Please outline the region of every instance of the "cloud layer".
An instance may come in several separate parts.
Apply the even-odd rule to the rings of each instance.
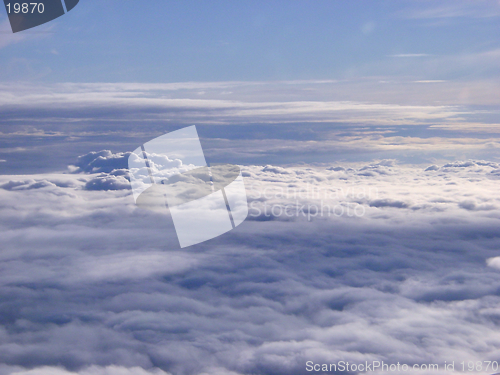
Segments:
[[[109,172],[12,176],[1,176],[0,191],[2,242],[0,284],[1,303],[0,374],[77,373],[83,375],[106,374],[304,374],[306,360],[316,363],[380,361],[416,364],[471,360],[494,360],[500,356],[498,339],[500,274],[498,268],[500,196],[497,190],[499,166],[493,162],[472,160],[427,168],[399,166],[392,160],[381,160],[371,163],[285,168],[272,165],[243,167],[251,211],[246,222],[225,235],[181,251],[168,213],[146,212],[134,206],[130,190],[89,184],[97,179],[124,178]],[[103,167],[121,155],[100,152],[80,159],[80,168],[85,171],[98,157]]]
[[[500,160],[497,93],[498,85],[495,81],[467,82],[422,79],[388,80],[379,77],[348,80],[259,82],[195,82],[162,84],[106,83],[84,84],[73,83],[42,85],[18,83],[0,86],[0,106],[3,144],[0,150],[0,159],[6,172],[18,174],[62,170],[79,155],[104,148],[125,154],[135,149],[137,145],[169,131],[196,124],[207,156],[214,162],[234,162],[242,164],[288,164],[302,162],[329,162],[334,160],[355,161],[391,158],[409,162],[434,164],[457,159],[477,159]],[[497,67],[498,50],[471,59],[490,62]],[[108,167],[114,167],[120,160],[113,160]],[[472,60],[465,55],[464,61]]]

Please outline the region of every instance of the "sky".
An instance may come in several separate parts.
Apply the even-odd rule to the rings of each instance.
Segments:
[[[183,2],[151,1],[147,7],[136,1],[82,1],[76,8],[57,20],[12,35],[5,12],[0,14],[0,104],[2,133],[6,135],[0,157],[8,173],[62,170],[80,155],[103,149],[119,152],[133,151],[138,140],[143,141],[184,126],[197,124],[207,149],[217,142],[214,162],[227,155],[239,163],[271,163],[285,165],[303,162],[317,163],[395,158],[406,163],[433,163],[472,158],[498,160],[499,70],[500,48],[497,36],[500,7],[498,1],[371,1],[259,2],[187,1]],[[319,154],[298,152],[311,141],[323,141]],[[223,139],[245,143],[246,154],[232,152],[228,141],[223,144]],[[288,144],[276,151],[272,145],[275,139]],[[343,151],[354,143],[355,152]],[[258,150],[253,143],[257,140],[263,141]]]
[[[369,76],[409,77],[420,80],[466,80],[495,78],[499,68],[494,60],[499,53],[498,30],[499,3],[495,1],[316,1],[241,1],[237,3],[226,1],[190,1],[177,2],[152,0],[147,5],[137,1],[106,0],[98,2],[81,1],[76,12],[72,12],[52,22],[16,35],[11,35],[5,11],[1,15],[1,81],[74,82],[128,82],[157,83],[193,81],[251,81],[348,79]]]
[[[375,374],[457,374],[462,361],[474,363],[470,374],[490,375],[499,371],[485,363],[500,360],[500,121],[500,1],[377,1],[158,1],[83,0],[66,15],[38,27],[13,34],[2,7],[0,17],[0,375],[256,375],[357,374],[361,371],[307,371],[307,364],[382,362],[408,364],[412,371],[369,371]],[[135,205],[130,186],[127,161],[131,152],[157,136],[195,124],[207,162],[240,165],[247,195],[249,215],[238,227],[213,239],[181,250],[170,211],[150,212]],[[431,363],[439,366],[438,372],[424,369]],[[454,362],[455,372],[443,367]]]

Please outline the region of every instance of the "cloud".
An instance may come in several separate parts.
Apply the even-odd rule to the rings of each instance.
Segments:
[[[12,33],[12,31],[8,18],[7,18],[0,22],[0,48],[3,48],[11,44],[17,43],[29,36],[21,33],[15,33],[17,34]]]
[[[250,82],[150,84],[55,84],[39,86],[20,83],[6,85],[0,91],[2,134],[9,146],[0,150],[0,159],[8,160],[1,169],[13,174],[61,171],[79,155],[84,155],[74,170],[78,173],[103,172],[126,168],[127,153],[149,139],[187,125],[198,124],[207,160],[212,163],[229,161],[242,164],[286,164],[302,162],[311,163],[337,160],[354,161],[390,158],[429,165],[452,160],[469,158],[494,160],[500,153],[498,133],[492,122],[497,114],[494,108],[472,107],[467,104],[496,104],[497,82],[489,80],[482,82],[435,82],[431,84],[414,83],[415,79],[383,81],[378,77],[343,82],[335,81]],[[89,151],[110,149],[124,153],[112,160],[105,155],[88,155]],[[124,186],[116,179],[107,182],[96,180],[94,186]],[[478,61],[496,61],[494,55],[473,58],[472,66]],[[201,87],[206,93],[201,101],[197,93]],[[230,88],[234,95],[220,94]],[[366,170],[360,173],[370,174],[378,172]],[[306,132],[304,122],[309,124]]]
[[[486,261],[488,266],[495,268],[500,269],[500,257],[493,257],[495,258],[490,258]]]
[[[22,111],[24,118],[30,118],[36,112],[37,118],[56,115],[66,118],[84,118],[92,122],[98,119],[109,121],[113,119],[131,119],[138,116],[144,121],[165,120],[186,123],[229,124],[255,122],[299,122],[303,121],[364,123],[369,122],[375,124],[421,124],[427,121],[438,121],[449,120],[469,112],[455,106],[443,105],[390,104],[377,101],[372,97],[364,101],[347,99],[344,84],[318,82],[304,83],[298,82],[295,89],[302,93],[305,88],[320,88],[323,92],[329,85],[339,91],[338,100],[325,99],[332,94],[324,92],[325,98],[308,98],[298,101],[289,97],[290,83],[276,83],[277,95],[268,98],[264,97],[259,100],[250,99],[255,85],[233,83],[239,91],[229,99],[221,95],[219,89],[215,88],[209,91],[202,100],[195,92],[185,91],[178,92],[169,86],[118,84],[113,85],[99,84],[59,84],[40,87],[19,84],[15,87],[9,86],[8,92],[0,96],[2,103],[0,110],[12,113]],[[270,84],[259,83],[264,88]]]
[[[468,210],[483,210],[487,211],[490,210],[494,210],[498,208],[495,204],[478,204],[475,200],[471,199],[467,199],[459,203],[459,207]]]
[[[432,165],[428,167],[424,170],[427,171],[434,171],[439,170],[439,167],[436,165]]]
[[[465,168],[481,166],[489,166],[493,168],[500,168],[499,164],[494,162],[480,161],[474,161],[468,160],[470,161],[457,161],[452,163],[448,163],[443,166],[443,168]]]
[[[79,156],[75,166],[78,168],[72,171],[76,173],[81,172],[93,173],[104,172],[109,173],[115,170],[125,169],[128,168],[128,159],[131,153],[132,152],[114,154],[108,150],[104,150],[97,152],[91,152],[85,155]]]
[[[44,367],[28,370],[14,371],[11,375],[169,375],[169,374],[159,369],[154,369],[150,371],[137,367],[128,368],[117,366],[108,366],[104,367],[94,366],[89,367],[78,372],[68,371],[62,368],[54,367]]]
[[[404,57],[402,58],[411,57],[423,57],[430,56],[429,54],[417,53],[410,53],[408,54],[401,54],[389,55],[392,57]]]
[[[286,164],[302,162],[312,163],[337,160],[354,161],[390,158],[428,164],[466,158],[495,160],[500,153],[498,130],[493,124],[497,114],[494,107],[472,107],[468,104],[496,105],[498,84],[495,80],[468,82],[448,81],[429,84],[415,83],[415,77],[399,81],[378,78],[338,81],[253,82],[150,84],[54,84],[41,86],[19,83],[5,85],[0,92],[2,136],[8,143],[0,151],[0,159],[9,161],[1,167],[7,173],[16,174],[61,171],[80,154],[88,158],[77,161],[76,172],[98,172],[126,168],[126,154],[149,139],[187,125],[197,124],[209,162],[234,162],[242,164]],[[87,155],[90,151],[110,149],[124,154],[111,161],[106,155]],[[477,61],[489,61],[495,67],[496,53],[485,56],[476,56],[468,64],[476,65]],[[206,93],[201,101],[197,93],[201,86]],[[221,93],[229,88],[234,93],[229,96]],[[442,61],[445,66],[457,66],[447,61]]]
[[[53,29],[54,25],[41,25],[37,31],[31,31],[20,33],[13,33],[10,24],[9,19],[5,18],[4,20],[0,22],[0,49],[9,46],[9,45],[19,43],[25,40],[28,40],[44,38],[50,35],[50,30]]]
[[[89,181],[85,184],[85,190],[117,190],[130,189],[130,183],[128,179],[124,177],[120,176],[108,176],[104,175],[104,176],[94,178]]]
[[[497,268],[500,197],[495,176],[496,162],[474,160],[439,164],[430,172],[421,166],[401,165],[388,158],[367,163],[337,163],[333,166],[304,165],[292,167],[251,165],[243,167],[251,212],[248,220],[234,230],[202,244],[180,250],[169,213],[144,211],[135,206],[130,190],[86,190],[89,180],[124,178],[123,171],[108,163],[121,159],[119,154],[99,151],[79,159],[82,169],[104,168],[112,172],[0,176],[0,227],[2,231],[2,251],[0,255],[0,324],[0,357],[2,374],[119,375],[174,374],[239,375],[251,373],[303,375],[306,362],[329,363],[343,360],[353,363],[376,360],[392,363],[438,363],[499,357],[498,312],[500,277]],[[51,182],[37,188],[33,187],[41,181]],[[476,209],[484,205],[492,205],[490,210]]]
[[[1,185],[0,184],[0,188],[7,190],[23,190],[38,189],[54,187],[75,187],[76,185],[74,181],[68,181],[64,179],[59,178],[53,181],[50,181],[44,178],[41,179],[11,180]]]
[[[371,207],[387,207],[402,208],[406,208],[410,205],[409,204],[404,202],[395,200],[387,199],[377,199],[379,200],[374,200],[369,203]]]
[[[281,167],[274,166],[270,165],[266,165],[262,170],[262,172],[269,172],[277,174],[295,174],[294,172]]]
[[[396,12],[396,15],[406,18],[417,19],[441,19],[464,18],[488,18],[500,16],[500,7],[497,1],[487,0],[475,1],[460,0],[456,1],[443,1],[434,3],[430,2],[424,2],[418,3],[411,9],[407,9]]]
[[[376,26],[375,22],[368,22],[364,24],[363,25],[361,28],[362,33],[366,35],[368,35],[374,32]]]

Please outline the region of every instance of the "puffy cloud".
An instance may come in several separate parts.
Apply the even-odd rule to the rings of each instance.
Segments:
[[[93,173],[106,172],[108,173],[117,170],[128,168],[128,159],[131,153],[132,152],[114,154],[108,150],[103,150],[98,152],[91,152],[85,155],[80,156],[75,164],[77,168],[72,171],[77,172],[82,172]]]
[[[373,207],[389,207],[402,208],[406,208],[410,205],[409,204],[401,201],[388,199],[378,199],[370,202],[370,206]]]
[[[436,165],[432,165],[428,167],[424,170],[427,171],[434,171],[439,170],[439,167]]]
[[[108,176],[103,176],[94,178],[89,181],[85,185],[85,190],[115,190],[130,189],[130,183],[128,179],[124,177],[120,176],[115,176],[112,175]]]
[[[7,190],[23,190],[38,189],[48,187],[75,187],[76,185],[74,181],[57,178],[54,180],[48,180],[44,178],[36,180],[31,178],[24,180],[11,180],[1,185],[0,184],[0,188]]]
[[[268,165],[261,170],[264,172],[269,172],[277,174],[294,174],[294,172],[281,167]]]
[[[487,259],[487,265],[494,268],[500,269],[500,256],[498,257],[496,257]]]
[[[24,176],[0,176],[0,226],[2,230],[2,251],[0,255],[0,362],[4,363],[0,370],[2,374],[108,375],[186,374],[201,375],[279,374],[304,375],[306,362],[329,363],[345,360],[354,363],[377,360],[393,363],[440,363],[467,360],[493,360],[499,356],[499,313],[498,233],[500,192],[497,187],[494,164],[474,161],[441,166],[430,172],[419,166],[398,165],[385,160],[371,163],[347,163],[336,167],[307,165],[286,168],[271,165],[243,167],[251,211],[249,219],[234,230],[212,240],[180,250],[170,215],[136,208],[130,190],[87,190],[86,185],[95,179],[125,178],[123,170],[93,174],[48,174]],[[113,154],[94,153],[83,166],[91,164],[100,157],[115,161]],[[40,188],[27,188],[41,181],[52,182]],[[362,175],[363,171],[379,171],[370,176]],[[476,209],[491,204],[491,210]],[[464,206],[470,199],[476,206]]]

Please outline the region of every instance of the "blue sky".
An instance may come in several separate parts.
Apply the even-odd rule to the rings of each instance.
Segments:
[[[48,24],[10,36],[6,22],[6,12],[1,11],[3,25],[0,37],[0,79],[4,81],[19,80],[57,82],[144,82],[296,80],[301,79],[338,79],[371,76],[399,77],[408,76],[424,80],[488,78],[498,73],[498,67],[485,64],[479,69],[468,61],[479,54],[494,51],[500,47],[498,37],[500,6],[496,1],[278,1],[165,1],[153,0],[148,2],[111,0],[83,1],[73,11]]]

